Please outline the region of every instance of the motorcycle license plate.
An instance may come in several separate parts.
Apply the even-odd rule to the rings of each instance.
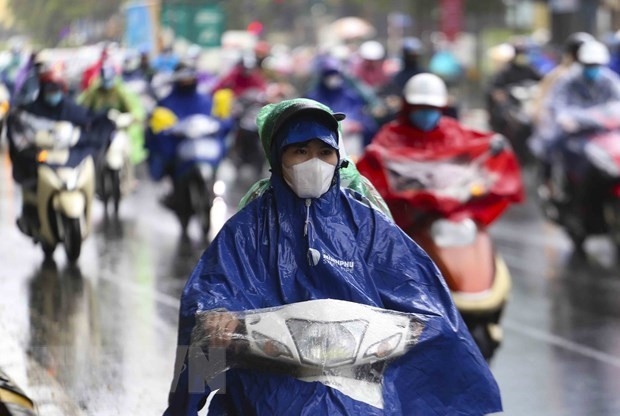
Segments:
[[[218,140],[205,138],[206,139],[200,139],[186,140],[180,144],[177,152],[180,159],[185,161],[196,160],[214,160],[219,159],[221,152],[221,145]]]

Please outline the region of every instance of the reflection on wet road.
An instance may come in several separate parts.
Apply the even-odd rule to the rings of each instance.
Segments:
[[[165,190],[143,182],[138,191],[122,204],[120,221],[104,220],[101,208],[96,206],[93,235],[87,240],[78,267],[67,267],[62,250],[56,252],[56,264],[43,264],[41,251],[17,231],[14,221],[19,205],[4,168],[0,176],[0,365],[37,400],[42,415],[146,415],[159,414],[164,410],[173,369],[179,296],[185,282],[205,246],[196,236],[192,242],[180,241],[177,220],[156,201]],[[543,222],[533,202],[512,210],[491,231],[512,272],[514,289],[505,317],[505,342],[492,365],[501,387],[507,415],[619,415],[620,408],[620,281],[612,247],[603,239],[588,242],[588,259],[571,256],[571,243],[557,228]],[[220,225],[241,196],[238,192],[218,202],[213,217]]]

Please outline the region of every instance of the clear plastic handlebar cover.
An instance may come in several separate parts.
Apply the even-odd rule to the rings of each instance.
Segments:
[[[326,299],[291,304],[279,307],[235,312],[220,310],[197,312],[196,325],[192,334],[192,347],[201,351],[208,351],[214,348],[226,348],[226,363],[214,371],[219,373],[231,368],[242,368],[284,373],[304,381],[317,381],[337,389],[355,399],[382,408],[382,374],[391,361],[405,354],[418,342],[424,327],[423,318],[414,314],[397,312],[345,301]],[[219,374],[208,374],[208,378]]]

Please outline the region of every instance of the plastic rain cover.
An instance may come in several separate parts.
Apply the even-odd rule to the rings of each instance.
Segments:
[[[366,151],[358,164],[359,171],[370,179],[386,202],[397,224],[406,230],[415,225],[414,207],[417,211],[439,214],[445,217],[467,217],[486,225],[490,224],[513,202],[520,202],[523,198],[523,189],[519,166],[512,150],[508,147],[495,156],[490,153],[493,141],[502,137],[489,133],[482,133],[464,129],[456,121],[443,117],[438,129],[428,133],[422,133],[418,130],[403,124],[393,123],[384,127]]]
[[[191,347],[206,355],[214,342],[213,338],[226,338],[231,340],[225,364],[220,367],[213,367],[207,377],[214,378],[230,366],[284,374],[309,382],[319,382],[361,402],[383,409],[382,378],[387,363],[403,355],[415,345],[423,330],[423,318],[416,315],[382,309],[345,301],[325,299],[297,303],[279,307],[229,313],[213,311],[196,313],[196,325],[192,334]],[[218,320],[234,323],[235,331],[225,331],[215,334],[210,330]]]

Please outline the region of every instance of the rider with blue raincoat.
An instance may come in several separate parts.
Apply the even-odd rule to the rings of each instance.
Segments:
[[[149,122],[149,129],[147,133],[146,147],[149,152],[148,164],[150,173],[154,180],[159,180],[168,175],[175,176],[175,159],[177,147],[180,142],[180,138],[171,133],[169,129],[178,122],[194,115],[212,116],[212,100],[210,96],[199,92],[197,88],[197,75],[195,69],[179,63],[173,76],[174,81],[173,88],[169,95],[158,102]],[[227,131],[230,127],[229,123],[223,122],[222,128],[218,135],[224,140]]]
[[[343,116],[311,100],[297,99],[263,107],[257,119],[262,143],[272,168],[269,188],[242,209],[226,223],[204,254],[189,279],[182,295],[178,344],[180,352],[188,345],[199,313],[252,310],[318,299],[335,299],[423,316],[426,323],[418,342],[411,350],[389,365],[382,377],[383,408],[369,405],[319,381],[302,381],[292,376],[234,366],[226,372],[226,393],[213,395],[208,415],[219,415],[482,415],[502,410],[496,383],[455,308],[442,277],[429,257],[384,214],[367,203],[361,194],[340,186],[342,162],[338,141],[338,125]],[[205,402],[210,388],[197,391],[191,361],[179,353],[166,415],[196,415]],[[230,343],[230,332],[240,330],[233,319],[220,321],[209,329],[223,344]]]
[[[317,84],[305,94],[306,98],[317,101],[337,111],[346,113],[348,120],[359,124],[362,128],[365,144],[369,144],[378,129],[377,123],[368,112],[368,108],[374,104],[369,100],[377,98],[368,96],[355,84],[353,79],[349,77],[343,72],[340,64],[334,58],[323,58],[319,64],[319,79]]]

